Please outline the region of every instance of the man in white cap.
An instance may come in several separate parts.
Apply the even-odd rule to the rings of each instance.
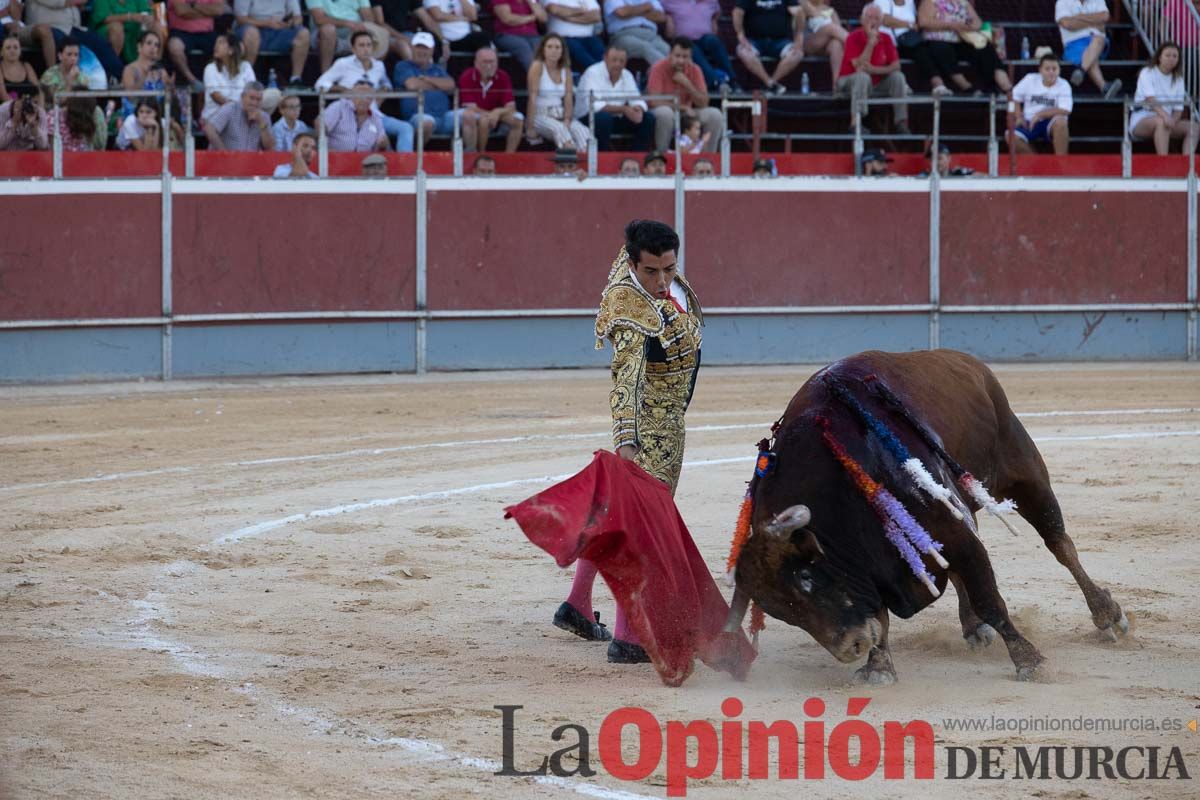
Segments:
[[[420,128],[425,142],[433,135],[449,136],[453,133],[454,117],[450,95],[455,89],[454,80],[440,63],[434,60],[435,39],[431,33],[423,31],[414,34],[411,41],[413,55],[410,60],[398,62],[393,71],[393,83],[399,91],[424,92],[424,105],[423,118],[418,112],[418,104],[416,98],[405,98],[401,100],[401,118],[408,121],[414,128]],[[464,130],[462,135],[469,141],[475,141],[474,124],[472,120],[470,133]]]

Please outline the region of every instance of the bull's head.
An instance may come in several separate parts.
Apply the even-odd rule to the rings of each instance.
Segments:
[[[880,605],[878,595],[863,576],[856,576],[828,556],[811,528],[812,514],[806,505],[793,505],[759,525],[758,534],[788,541],[791,545],[789,554],[782,560],[775,588],[776,597],[787,608],[787,621],[804,629],[838,660],[849,663],[866,656],[882,635],[880,624],[876,618]]]

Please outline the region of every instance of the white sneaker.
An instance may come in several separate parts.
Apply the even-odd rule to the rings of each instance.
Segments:
[[[943,84],[932,88],[931,95],[936,96],[950,96],[954,94],[954,92]]]

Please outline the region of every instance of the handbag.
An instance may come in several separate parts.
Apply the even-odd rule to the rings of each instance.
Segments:
[[[911,49],[919,46],[924,40],[923,36],[918,30],[909,28],[905,30],[897,39],[897,43],[898,47]]]

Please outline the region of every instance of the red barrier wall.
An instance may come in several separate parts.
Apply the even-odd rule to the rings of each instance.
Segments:
[[[0,203],[0,319],[113,318],[159,316],[162,310],[161,199],[158,195],[81,194],[69,196],[5,196]]]
[[[540,191],[431,191],[428,196],[428,296],[430,308],[452,310],[494,308],[585,308],[596,304],[604,277],[621,244],[621,232],[630,219],[644,217],[672,222],[674,218],[674,193],[670,190],[592,190],[571,188]]]
[[[949,192],[941,194],[941,299],[945,304],[1040,304],[1146,302],[1183,302],[1186,298],[1186,195],[1182,193],[1150,193]]]
[[[174,310],[177,314],[329,310],[405,310],[415,308],[415,198],[410,195],[182,195],[175,195],[173,219]]]
[[[689,191],[686,195],[687,274],[704,287],[703,299],[710,306],[754,306],[908,304],[928,302],[929,198],[925,193],[827,192],[782,193],[776,192],[744,193]]]

